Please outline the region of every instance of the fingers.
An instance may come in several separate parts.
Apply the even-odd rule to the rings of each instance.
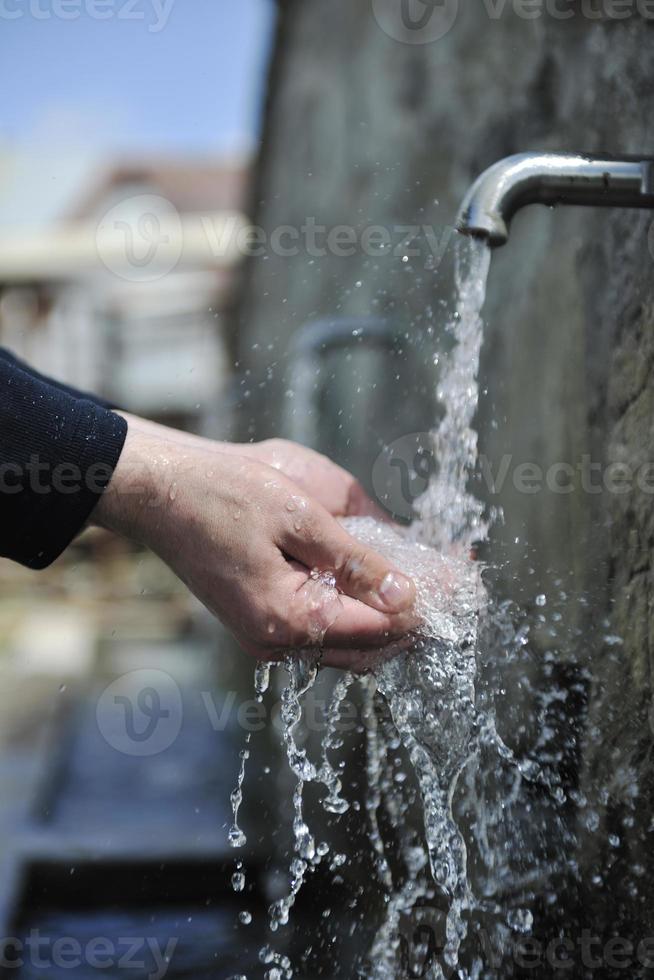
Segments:
[[[321,652],[320,661],[320,666],[347,670],[357,674],[364,674],[382,666],[386,662],[407,651],[411,643],[411,638],[405,637],[393,641],[383,648],[376,650],[342,649],[325,649]]]
[[[377,650],[386,646],[394,640],[405,635],[418,624],[412,611],[394,615],[383,613],[357,600],[347,596],[341,596],[341,609],[337,617],[324,634],[323,643],[325,647],[343,648],[372,649]]]
[[[372,516],[379,520],[388,520],[388,515],[372,501],[356,478],[348,471],[327,457],[313,450],[282,440],[269,440],[255,446],[245,447],[250,453],[254,452],[269,465],[283,473],[334,516]]]
[[[397,614],[392,614],[375,609],[356,599],[340,594],[332,583],[321,576],[311,576],[306,568],[293,561],[287,561],[280,555],[279,566],[267,570],[267,595],[248,624],[240,621],[236,630],[243,644],[258,656],[273,660],[282,659],[294,650],[309,648],[378,651],[407,636],[419,623],[413,609]]]
[[[345,595],[355,599],[382,613],[395,614],[407,612],[414,606],[416,595],[414,583],[397,570],[385,558],[352,537],[319,505],[307,500],[300,512],[289,516],[279,543],[284,552],[310,569],[334,572],[338,589]]]
[[[396,638],[404,636],[417,625],[417,619],[412,609],[398,615],[382,612],[346,595],[339,595],[337,589],[321,580],[308,577],[306,569],[298,570],[296,564],[291,562],[292,578],[288,578],[288,586],[292,583],[293,595],[289,600],[279,596],[279,608],[285,610],[285,619],[275,639],[276,643],[282,638],[287,647],[294,649],[318,645],[324,647],[370,649],[377,650],[387,645]]]

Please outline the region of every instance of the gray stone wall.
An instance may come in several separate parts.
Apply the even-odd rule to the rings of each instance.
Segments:
[[[352,225],[359,235],[369,226],[430,225],[441,243],[469,183],[485,166],[510,153],[533,149],[654,153],[651,101],[654,75],[654,27],[639,17],[589,19],[578,4],[571,20],[523,19],[509,3],[495,20],[482,2],[460,3],[456,23],[444,37],[427,44],[405,44],[382,31],[369,0],[289,0],[283,5],[254,204],[254,220],[270,233],[279,226]],[[534,647],[575,664],[590,677],[588,718],[579,767],[579,853],[587,907],[605,911],[608,921],[621,914],[636,937],[652,926],[652,769],[652,570],[654,519],[649,493],[588,493],[578,475],[574,493],[520,493],[512,483],[512,468],[499,494],[485,494],[503,507],[506,521],[495,530],[491,555],[503,562],[497,588],[533,610],[535,595],[545,593],[560,617],[534,620]],[[505,453],[514,465],[592,462],[644,463],[651,458],[653,414],[651,376],[654,357],[654,257],[647,243],[652,215],[597,210],[531,208],[516,217],[510,243],[494,256],[485,315],[487,327],[480,380],[484,393],[478,422],[482,450],[495,471]],[[302,324],[324,317],[381,315],[406,339],[400,365],[382,360],[372,373],[344,357],[333,365],[327,388],[338,395],[323,405],[324,446],[370,482],[371,464],[383,441],[430,426],[435,414],[429,354],[442,336],[443,300],[451,296],[450,241],[439,264],[421,238],[421,253],[402,262],[401,251],[372,256],[356,247],[352,255],[275,254],[273,249],[247,262],[233,335],[243,371],[242,433],[261,437],[282,432],[289,419],[289,345]],[[345,413],[336,419],[329,405],[340,401]]]

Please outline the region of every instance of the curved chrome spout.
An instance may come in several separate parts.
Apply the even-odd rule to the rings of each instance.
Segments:
[[[559,153],[525,153],[508,157],[496,163],[483,173],[471,187],[462,204],[457,220],[457,229],[464,234],[484,238],[493,247],[505,244],[508,239],[510,221],[517,211],[527,205],[538,203],[552,206],[558,204],[615,207],[654,208],[654,160],[645,158],[616,158]]]

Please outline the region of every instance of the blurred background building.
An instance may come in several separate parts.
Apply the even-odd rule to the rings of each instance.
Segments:
[[[203,432],[221,416],[231,375],[225,344],[224,313],[233,289],[239,227],[245,225],[244,209],[248,172],[248,163],[164,159],[148,161],[135,159],[101,168],[93,167],[81,183],[73,206],[45,226],[27,230],[7,228],[0,236],[0,342],[43,372],[81,388],[102,395],[137,414],[169,420]],[[48,164],[45,160],[39,172],[34,166],[23,179],[47,183]],[[149,259],[150,249],[166,252],[153,264]],[[222,430],[228,429],[223,411]]]

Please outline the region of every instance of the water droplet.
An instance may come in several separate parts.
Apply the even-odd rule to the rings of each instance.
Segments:
[[[243,832],[237,825],[233,825],[229,831],[228,838],[230,846],[237,848],[244,846],[247,842],[246,836]]]
[[[527,909],[517,909],[509,911],[507,918],[507,922],[510,928],[521,933],[529,933],[533,926],[533,915],[531,911]]]

